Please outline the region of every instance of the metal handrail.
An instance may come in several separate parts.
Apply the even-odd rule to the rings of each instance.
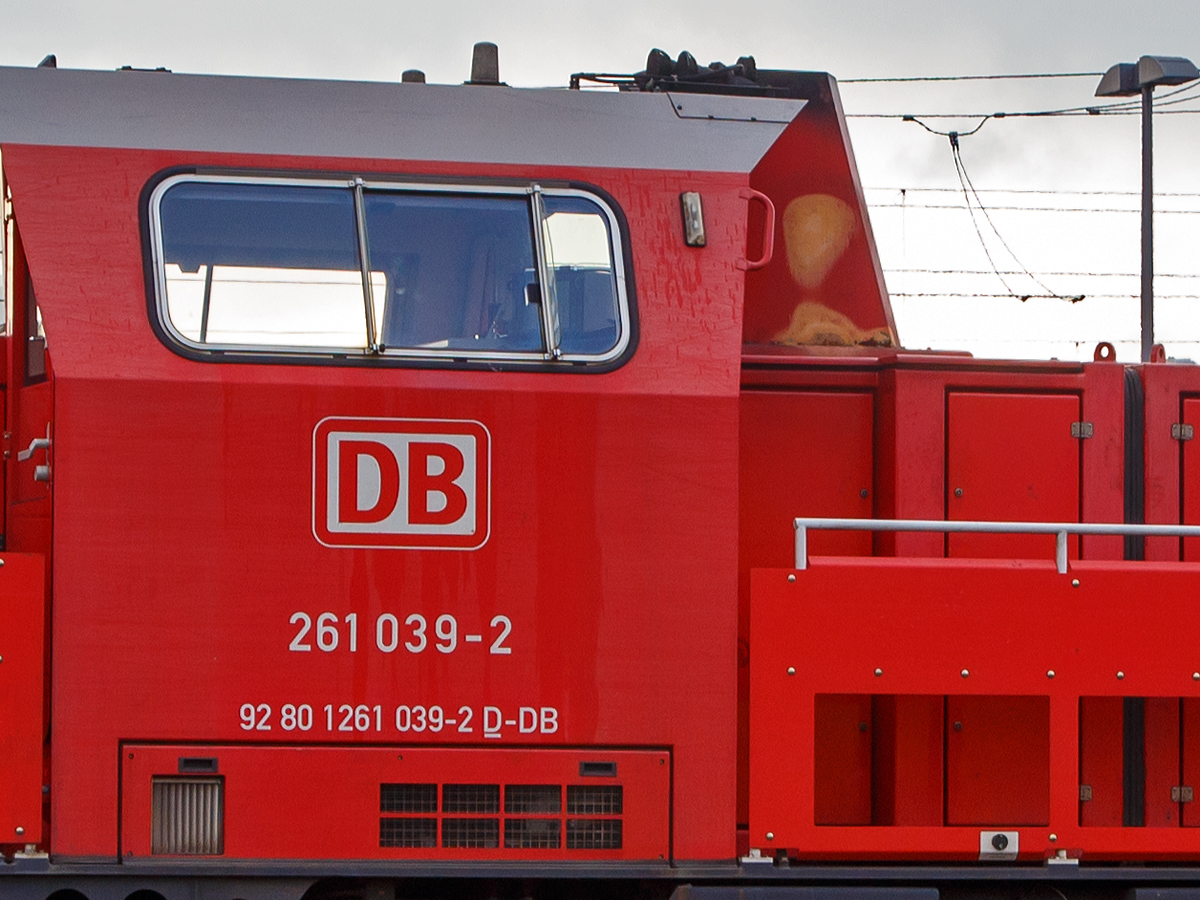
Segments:
[[[802,570],[808,568],[807,533],[808,529],[829,530],[851,530],[875,532],[1001,533],[1014,534],[1054,534],[1056,538],[1056,566],[1059,573],[1067,574],[1067,536],[1073,534],[1087,535],[1200,537],[1200,526],[1192,525],[1121,524],[1113,523],[1065,523],[926,520],[889,520],[875,519],[799,517],[792,520],[795,531],[795,569]]]

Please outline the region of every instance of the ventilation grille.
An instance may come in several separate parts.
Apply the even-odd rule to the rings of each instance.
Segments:
[[[622,821],[615,819],[568,819],[566,825],[568,849],[620,849],[622,845]]]
[[[221,855],[223,851],[223,779],[219,777],[204,778],[154,777],[152,784],[151,853],[157,855]]]
[[[437,846],[437,832],[438,820],[434,818],[382,818],[380,822],[380,847],[416,848],[432,848]]]
[[[493,849],[501,847],[501,834],[504,849],[529,850],[564,849],[573,850],[621,850],[623,845],[623,786],[617,785],[590,785],[408,784],[380,784],[380,848],[426,848]]]
[[[552,813],[559,814],[562,810],[562,787],[557,785],[508,785],[505,791],[505,812],[512,814]]]
[[[567,815],[622,815],[623,794],[621,786],[571,786],[567,787]]]
[[[442,811],[450,813],[500,813],[500,792],[499,785],[472,784],[445,784],[443,788]]]
[[[467,848],[499,848],[499,820],[495,818],[444,818],[442,822],[442,847]]]
[[[505,824],[505,847],[512,849],[524,849],[537,848],[556,849],[561,846],[561,821],[557,819],[506,819]]]
[[[380,811],[386,813],[436,813],[438,809],[437,784],[381,784],[380,789]]]

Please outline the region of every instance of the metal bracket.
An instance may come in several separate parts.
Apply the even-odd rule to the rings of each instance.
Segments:
[[[1188,803],[1193,802],[1194,796],[1193,788],[1189,786],[1175,786],[1171,788],[1171,801],[1178,803]]]
[[[1174,423],[1171,427],[1171,439],[1179,441],[1189,441],[1193,439],[1195,430],[1193,425],[1185,423]]]
[[[979,861],[1009,861],[1017,859],[1019,852],[1019,833],[1015,831],[981,831]]]
[[[1083,439],[1092,438],[1094,433],[1094,428],[1093,423],[1084,421],[1071,422],[1071,437],[1078,439]]]
[[[1093,791],[1091,785],[1080,785],[1080,794],[1079,798],[1081,802],[1087,802],[1093,800]]]

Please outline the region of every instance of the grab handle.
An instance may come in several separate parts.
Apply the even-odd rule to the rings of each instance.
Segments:
[[[751,188],[742,188],[739,196],[744,199],[759,201],[764,207],[766,219],[764,227],[762,254],[758,260],[751,260],[745,257],[736,261],[737,268],[744,270],[751,270],[765,267],[772,260],[774,245],[775,221],[775,208],[773,203],[767,195]]]

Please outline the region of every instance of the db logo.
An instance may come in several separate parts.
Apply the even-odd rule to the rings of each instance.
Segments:
[[[450,549],[475,550],[487,542],[489,527],[490,438],[485,426],[475,421],[441,420],[327,418],[319,422],[314,431],[313,528],[317,541],[328,546]]]

